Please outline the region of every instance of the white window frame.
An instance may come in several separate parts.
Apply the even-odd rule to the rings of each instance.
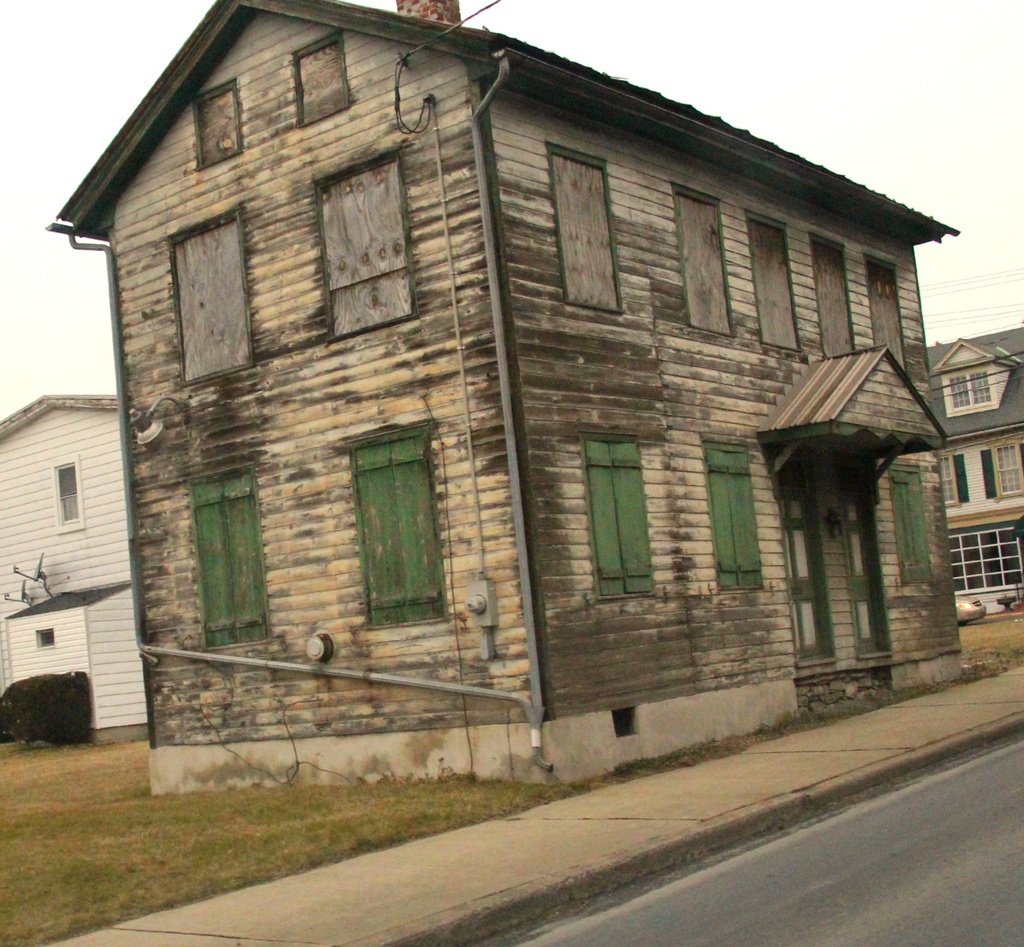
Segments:
[[[941,483],[944,501],[946,505],[956,505],[959,501],[954,466],[952,456],[946,455],[939,457]]]
[[[1020,494],[1024,489],[1024,481],[1022,477],[1020,444],[1014,443],[998,445],[992,451],[997,483],[997,489],[999,497]]]
[[[85,528],[85,515],[81,461],[78,457],[56,464],[53,469],[53,481],[56,524],[59,532],[67,532]],[[66,518],[60,484],[60,471],[73,468],[74,472],[77,502],[77,515],[73,518]]]
[[[47,649],[56,647],[56,637],[54,628],[49,628],[45,629],[36,629],[36,643],[37,649]]]
[[[949,414],[958,413],[992,405],[993,401],[991,382],[987,371],[966,373],[952,376],[948,380],[949,402]]]

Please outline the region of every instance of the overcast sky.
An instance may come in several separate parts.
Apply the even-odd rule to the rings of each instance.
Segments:
[[[472,21],[694,106],[957,228],[962,235],[917,249],[926,325],[930,343],[1018,326],[1024,322],[1024,120],[1020,102],[1024,86],[1024,2],[1017,0],[864,0],[852,6],[809,0],[753,0],[692,4],[676,0],[504,0]],[[45,394],[114,393],[113,364],[103,255],[72,251],[65,239],[44,231],[209,7],[209,0],[52,0],[13,4],[5,14],[6,48],[0,62],[0,86],[7,90],[0,294],[3,363],[0,369],[0,419]],[[462,0],[463,17],[486,5],[489,0]],[[364,0],[364,6],[395,10],[394,0]]]

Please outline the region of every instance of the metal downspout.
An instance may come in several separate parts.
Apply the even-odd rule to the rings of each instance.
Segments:
[[[70,225],[55,222],[45,228],[50,232],[66,235],[72,248],[76,250],[99,251],[105,254],[108,288],[108,297],[114,354],[115,390],[118,407],[120,444],[121,448],[130,580],[132,587],[132,600],[135,637],[140,654],[144,655],[144,610],[142,606],[142,573],[139,559],[133,484],[130,461],[131,451],[131,426],[125,393],[126,389],[121,355],[123,344],[120,322],[116,269],[113,251],[109,243],[99,241],[88,243],[81,243]],[[144,688],[147,704],[147,724],[150,746],[155,746],[152,715],[149,711],[150,693],[146,660],[143,660]]]
[[[507,350],[505,344],[503,315],[493,221],[484,155],[484,144],[481,123],[497,91],[508,79],[510,67],[506,53],[503,49],[495,54],[498,61],[498,76],[474,112],[471,122],[475,164],[479,194],[497,362],[506,451],[508,459],[511,498],[529,668],[532,710],[531,719],[531,738],[535,763],[550,773],[555,766],[543,758],[541,751],[541,725],[544,716],[532,584],[529,570],[528,553],[518,456],[512,409],[512,399]]]

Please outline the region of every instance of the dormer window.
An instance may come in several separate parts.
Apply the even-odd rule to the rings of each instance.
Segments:
[[[980,372],[955,376],[950,379],[949,385],[952,410],[960,410],[972,407],[991,403],[992,396],[987,372]]]

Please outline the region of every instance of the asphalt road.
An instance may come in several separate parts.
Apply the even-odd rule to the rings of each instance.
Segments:
[[[1024,739],[796,831],[600,913],[548,927],[518,942],[522,944],[591,947],[698,947],[746,945],[761,947],[883,947],[1020,947],[1024,942]]]

